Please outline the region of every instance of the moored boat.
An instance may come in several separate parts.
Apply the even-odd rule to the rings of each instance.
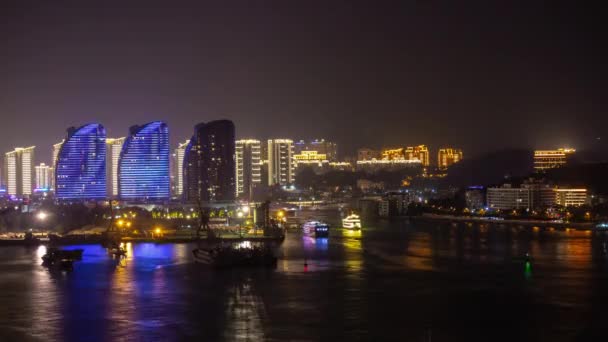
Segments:
[[[43,261],[43,266],[52,266],[64,268],[72,268],[74,261],[82,260],[83,249],[65,250],[61,250],[57,248],[49,248],[45,254],[41,257]]]
[[[205,248],[198,248],[192,251],[195,262],[201,264],[217,268],[259,267],[276,267],[277,259],[271,248],[264,246],[262,247],[241,248],[227,247]]]
[[[0,246],[37,246],[41,244],[41,240],[38,238],[34,237],[34,236],[31,232],[27,232],[29,233],[26,233],[23,239],[0,239]]]

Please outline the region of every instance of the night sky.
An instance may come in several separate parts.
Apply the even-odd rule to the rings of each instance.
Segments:
[[[546,5],[501,0],[499,5],[483,2],[384,1],[192,1],[42,1],[2,0],[0,10],[0,153],[17,146],[37,145],[38,161],[50,162],[51,146],[65,135],[65,128],[100,121],[108,130],[108,137],[125,136],[129,126],[161,119],[169,123],[173,145],[191,136],[193,124],[226,117],[235,121],[238,137],[329,138],[339,142],[342,152],[352,153],[357,147],[426,144],[433,150],[445,144],[464,148],[467,157],[508,147],[555,147],[567,144],[581,149],[604,135],[608,121],[605,81],[608,77],[604,48],[605,40],[599,9],[552,4]]]

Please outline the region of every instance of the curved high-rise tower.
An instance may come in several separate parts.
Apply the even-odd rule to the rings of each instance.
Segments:
[[[118,168],[118,178],[119,196],[122,200],[133,201],[164,201],[170,198],[170,174],[169,163],[170,159],[169,144],[169,133],[167,124],[161,121],[156,121],[144,125],[131,127],[130,134],[124,142],[120,156]]]
[[[93,123],[85,125],[79,128],[68,128],[68,134],[58,153],[55,168],[55,193],[57,200],[100,200],[106,198],[106,141],[106,130],[102,125]]]

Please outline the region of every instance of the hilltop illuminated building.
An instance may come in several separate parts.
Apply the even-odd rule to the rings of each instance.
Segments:
[[[410,146],[405,149],[405,160],[419,160],[423,167],[428,167],[430,164],[429,151],[426,145],[420,145],[416,146]]]
[[[294,152],[293,141],[289,139],[270,139],[268,142],[268,185],[278,185],[285,186],[292,185],[295,180],[295,163],[293,158]]]
[[[231,120],[218,120],[207,123],[202,123],[195,126],[194,136],[185,151],[184,172],[184,200],[190,202],[227,202],[235,200],[236,192],[235,179],[236,175],[235,156],[235,126]]]
[[[254,189],[261,184],[261,143],[259,140],[251,139],[236,140],[236,193],[237,197],[243,196],[249,199],[252,199]]]
[[[106,130],[101,124],[89,124],[76,128],[69,128],[67,137],[61,146],[57,154],[55,177],[55,195],[57,199],[65,201],[86,200],[102,200],[106,198]]]
[[[36,190],[44,191],[48,191],[51,187],[51,180],[52,176],[50,167],[44,163],[35,166],[35,182]]]
[[[22,148],[16,148],[12,151],[5,154],[4,171],[7,194],[20,197],[23,196],[28,196],[33,193],[34,185],[34,156],[35,146]]]
[[[356,169],[371,172],[375,172],[384,169],[395,169],[410,168],[412,167],[417,168],[422,165],[419,159],[406,159],[406,148],[396,148],[394,149],[385,149],[380,152],[368,149],[358,149],[358,159],[356,163]]]
[[[329,163],[329,161],[326,154],[321,154],[316,151],[303,151],[298,154],[294,154],[294,159],[296,166],[301,165],[313,165],[322,166]]]
[[[337,144],[332,142],[327,141],[324,139],[314,139],[316,140],[306,141],[302,140],[294,142],[294,151],[295,155],[303,154],[305,152],[310,152],[314,151],[321,155],[325,155],[327,161],[337,161]]]
[[[172,155],[171,172],[171,190],[173,198],[178,198],[182,196],[183,192],[184,184],[184,158],[186,150],[191,141],[187,139],[184,143],[180,143],[174,151]]]
[[[406,158],[405,149],[403,148],[398,148],[394,149],[386,149],[381,152],[382,160],[403,160],[410,159],[411,161],[411,158]]]
[[[447,148],[442,148],[444,149],[439,149],[438,154],[438,168],[441,170],[446,170],[450,166],[461,161],[463,158],[463,153],[461,149]]]
[[[169,156],[169,132],[167,124],[161,121],[156,121],[140,126],[134,126],[130,128],[130,134],[125,141],[120,156],[118,166],[118,180],[119,196],[122,200],[138,202],[155,202],[168,200],[170,195]]]
[[[549,169],[562,167],[566,165],[568,161],[569,156],[575,152],[575,149],[567,148],[560,148],[556,150],[534,150],[534,167],[535,171],[539,172],[543,172]]]
[[[422,169],[422,165],[420,161],[416,160],[396,159],[392,160],[376,159],[370,160],[358,160],[356,164],[356,169],[365,171],[370,172],[375,172],[381,170],[394,170],[407,168]]]
[[[119,193],[118,180],[118,166],[123,145],[126,139],[125,136],[121,138],[106,138],[106,176],[107,196],[112,198],[118,197]]]
[[[380,158],[380,153],[379,151],[367,148],[362,148],[357,150],[357,161],[367,161]]]
[[[429,166],[429,153],[428,148],[424,145],[420,145],[418,146],[402,148],[385,149],[381,151],[380,156],[382,161],[389,161],[398,163],[402,161],[413,162],[418,162],[424,167]],[[358,161],[367,161],[377,159],[373,158],[370,159],[367,155],[361,156],[361,149],[359,153],[360,155]]]

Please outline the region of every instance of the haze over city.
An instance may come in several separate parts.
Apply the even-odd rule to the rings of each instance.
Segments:
[[[224,117],[235,121],[238,137],[328,138],[339,143],[343,153],[354,155],[357,148],[426,144],[432,147],[461,146],[470,157],[505,148],[586,147],[599,137],[608,122],[601,84],[606,75],[605,54],[597,43],[599,19],[591,8],[523,3],[492,4],[484,2],[461,4],[342,2],[182,2],[170,5],[162,1],[65,3],[4,1],[0,16],[0,37],[4,43],[0,60],[0,150],[8,151],[17,146],[37,145],[38,159],[50,161],[51,145],[64,137],[66,128],[92,122],[103,123],[111,137],[127,135],[129,126],[162,119],[169,123],[172,146],[192,135],[192,125]]]
[[[608,104],[606,94],[605,10],[588,2],[449,1],[125,0],[48,1],[0,0],[0,341],[467,341],[605,341],[608,279]]]

